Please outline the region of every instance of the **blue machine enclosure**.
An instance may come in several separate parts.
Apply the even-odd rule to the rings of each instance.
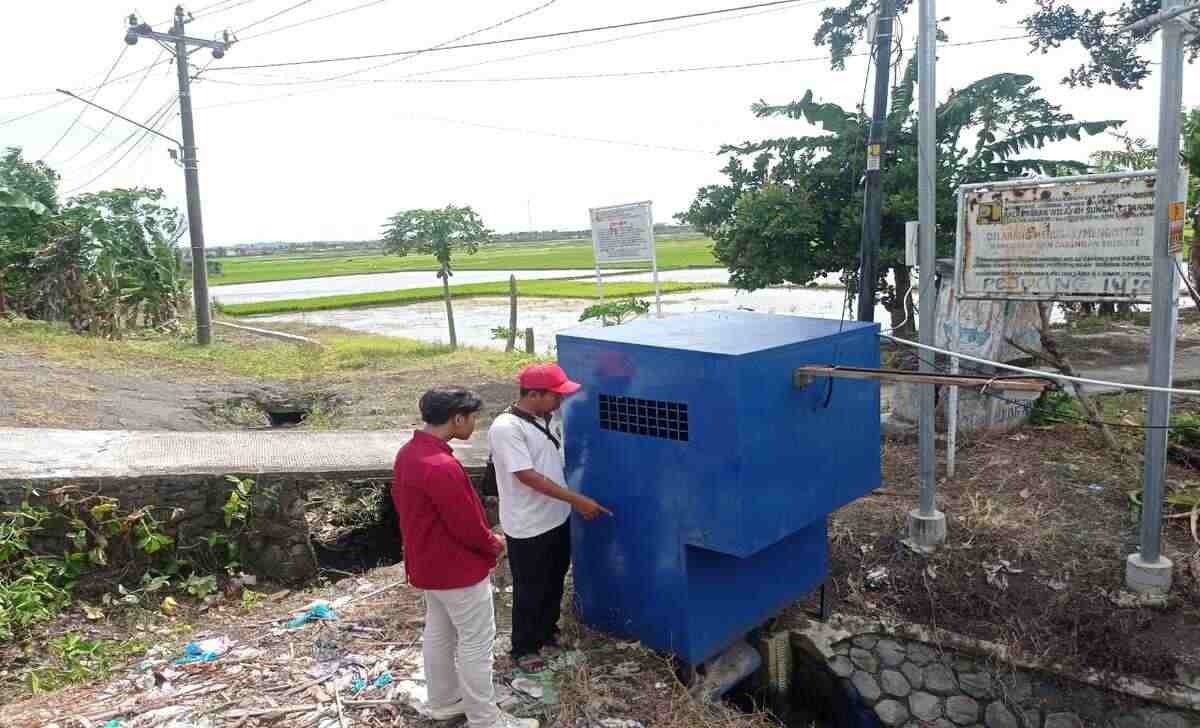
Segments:
[[[566,471],[569,486],[613,509],[615,516],[572,522],[574,585],[582,620],[592,626],[676,655],[693,665],[707,660],[822,582],[827,572],[826,515],[880,485],[879,384],[874,381],[821,378],[802,388],[793,386],[792,369],[805,365],[879,366],[878,324],[739,312],[711,312],[598,329],[576,329],[558,336],[559,363],[584,388],[564,403]]]

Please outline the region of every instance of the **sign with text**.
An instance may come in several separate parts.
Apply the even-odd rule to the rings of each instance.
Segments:
[[[589,209],[596,264],[654,260],[655,256],[651,202],[641,202],[629,204]]]
[[[1153,220],[1155,200],[1154,178],[1142,175],[1094,182],[1080,181],[1066,183],[1040,182],[1024,186],[964,191],[960,229],[963,235],[958,267],[961,299],[1065,300],[1088,301],[1104,300],[1149,301],[1152,293]]]

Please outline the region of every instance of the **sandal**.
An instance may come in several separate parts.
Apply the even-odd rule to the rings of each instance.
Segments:
[[[547,661],[540,655],[536,653],[531,653],[514,659],[515,666],[526,673],[536,673],[544,671],[547,666]]]

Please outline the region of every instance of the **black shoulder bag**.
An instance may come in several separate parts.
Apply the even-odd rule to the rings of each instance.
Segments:
[[[544,422],[538,418],[514,406],[509,406],[500,414],[510,414],[531,424],[545,435],[554,445],[556,449],[560,449],[561,445],[558,439],[553,435]],[[485,496],[493,496],[498,495],[498,489],[494,462],[490,452],[480,486],[480,493]]]

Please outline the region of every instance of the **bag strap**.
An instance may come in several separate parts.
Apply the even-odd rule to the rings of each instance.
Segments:
[[[561,447],[559,440],[553,435],[545,424],[536,417],[514,406],[511,405],[504,410],[502,414],[508,414],[514,416],[531,424],[545,435],[553,444],[558,451]]]

